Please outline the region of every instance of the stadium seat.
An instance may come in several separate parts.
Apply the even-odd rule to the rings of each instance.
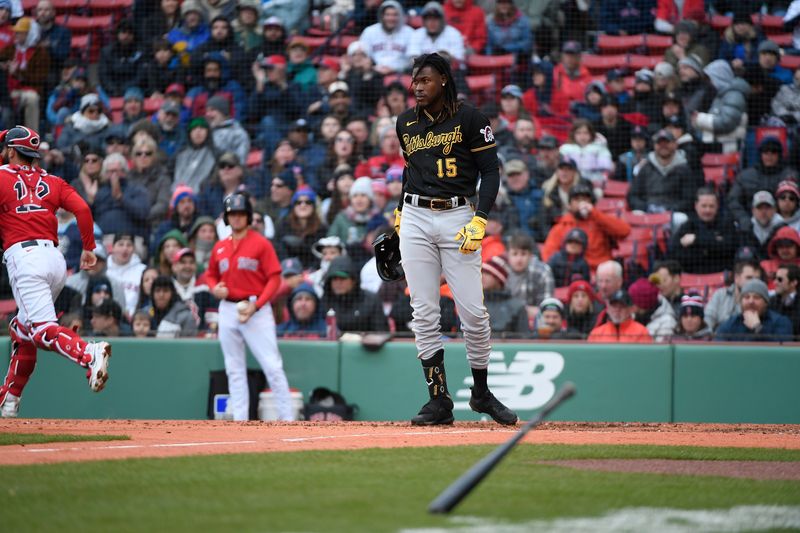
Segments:
[[[263,150],[251,150],[248,154],[246,161],[246,167],[249,169],[253,169],[258,168],[261,166],[263,158]]]
[[[754,25],[761,27],[769,39],[772,34],[780,33],[784,31],[783,17],[774,15],[770,15],[758,13],[755,13],[750,16]]]
[[[608,55],[626,53],[636,49],[644,45],[643,35],[632,35],[620,36],[600,34],[597,39],[597,49],[601,55]]]
[[[703,167],[704,178],[707,183],[712,183],[717,190],[718,191],[724,191],[728,186],[732,178],[731,174],[726,167],[721,166],[719,167]]]
[[[326,42],[327,37],[316,37],[296,35],[292,37],[292,40],[301,42],[307,45],[312,53]]]
[[[666,50],[672,46],[673,42],[672,36],[655,34],[646,34],[644,37],[644,45],[647,51],[647,54],[653,56],[663,56]]]
[[[92,0],[89,4],[89,8],[92,15],[112,15],[117,19],[124,18],[132,9],[134,2],[133,0]]]
[[[77,35],[107,31],[112,27],[113,19],[112,15],[98,16],[90,16],[88,17],[77,15],[56,16],[56,22],[66,27],[71,31],[73,35]]]
[[[691,290],[697,291],[703,298],[703,300],[707,302],[714,291],[725,286],[725,272],[707,274],[693,274],[683,273],[681,276],[681,287],[685,293]]]
[[[88,5],[88,0],[52,0],[53,6],[57,14],[66,14],[83,12]]]
[[[488,74],[486,75],[466,76],[466,82],[471,92],[476,92],[486,90],[492,88],[494,85],[494,74]]]
[[[612,214],[617,216],[627,209],[627,201],[623,198],[619,198],[603,197],[598,200],[596,206],[601,212]]]
[[[783,48],[787,48],[792,46],[793,40],[793,35],[790,33],[781,33],[779,34],[770,35],[769,39],[776,43],[779,47]]]
[[[92,42],[91,35],[89,34],[84,34],[82,35],[72,35],[70,46],[72,55],[84,61],[89,61]]]
[[[559,143],[565,143],[568,139],[571,126],[571,122],[565,118],[553,117],[535,116],[534,121],[537,129],[542,135],[547,134],[551,135],[556,138]]]
[[[593,75],[599,75],[604,74],[608,71],[617,68],[624,68],[627,64],[627,56],[619,54],[617,55],[604,55],[584,54],[581,59],[581,64],[587,68]]]
[[[564,303],[568,305],[569,287],[555,287],[554,289],[553,296]]]
[[[707,153],[702,156],[701,163],[703,167],[722,166],[733,166],[738,167],[740,162],[740,154],[736,151],[731,153]]]
[[[625,182],[613,180],[607,180],[604,187],[604,196],[610,198],[622,198],[624,199],[627,195],[630,185],[628,182]]]
[[[23,10],[26,14],[31,15],[39,0],[22,0],[21,5],[21,6]]]
[[[489,55],[472,54],[467,56],[466,62],[470,75],[491,74],[502,74],[512,68],[516,62],[513,54],[499,55],[495,56]]]
[[[625,212],[621,215],[624,220],[633,227],[654,226],[663,226],[671,223],[672,216],[672,212],[655,213],[639,214],[631,212]]]
[[[652,56],[633,54],[628,55],[628,67],[634,71],[646,68],[651,70],[654,69],[657,64],[662,61],[662,57],[658,56]]]
[[[154,113],[158,111],[164,102],[163,98],[148,97],[144,101],[144,105],[143,105],[145,113],[149,115]]]
[[[800,56],[783,55],[780,61],[780,65],[788,69],[793,70],[800,68]]]
[[[711,27],[719,33],[722,33],[726,29],[731,26],[732,22],[732,18],[727,16],[721,15],[715,15],[708,17],[708,22]]]
[[[618,243],[617,247],[612,251],[612,255],[615,259],[630,260],[635,260],[639,265],[648,270],[649,270],[649,253],[648,248],[643,242],[632,240],[626,240]]]
[[[405,87],[410,87],[412,79],[410,75],[400,74],[389,74],[384,77],[384,86],[387,86],[394,82],[399,82]]]
[[[113,111],[119,111],[123,109],[124,103],[124,97],[111,97],[109,99],[110,109],[113,113]]]

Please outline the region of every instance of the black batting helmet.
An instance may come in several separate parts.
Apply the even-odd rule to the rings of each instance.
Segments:
[[[248,194],[239,192],[228,195],[224,200],[223,219],[226,225],[228,225],[228,214],[234,212],[246,212],[248,224],[252,224],[253,216],[253,209]]]
[[[403,270],[399,245],[399,236],[396,232],[392,231],[380,235],[373,241],[377,270],[381,279],[385,281],[395,281],[404,279],[405,275]]]
[[[23,155],[30,158],[40,158],[39,152],[40,140],[38,133],[27,127],[18,125],[10,129],[0,132],[0,141],[7,147],[13,148]]]

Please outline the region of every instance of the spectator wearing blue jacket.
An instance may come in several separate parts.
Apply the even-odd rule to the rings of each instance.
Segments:
[[[289,320],[277,326],[277,334],[281,336],[300,336],[323,337],[326,333],[326,325],[325,320],[318,297],[312,285],[305,283],[301,283],[291,292],[288,304]]]
[[[487,20],[487,35],[486,54],[491,55],[499,55],[513,53],[516,57],[518,62],[529,57],[533,50],[533,35],[528,17],[517,8],[511,0],[497,0],[494,12]]]
[[[766,342],[791,341],[793,337],[792,325],[789,318],[769,309],[769,295],[767,285],[759,279],[752,279],[745,283],[741,290],[741,306],[742,312],[735,315],[718,327],[715,341]]]
[[[182,66],[186,68],[190,67],[191,61],[191,53],[210,38],[210,31],[207,22],[207,15],[205,10],[198,0],[184,0],[180,8],[181,16],[181,21],[179,26],[171,30],[167,35],[167,39],[173,46],[173,48],[181,59]]]
[[[542,190],[531,183],[528,166],[521,159],[513,159],[504,165],[508,197],[518,212],[521,227],[524,232],[536,240],[544,240],[546,233],[539,232],[537,223],[543,194]]]
[[[102,165],[100,181],[94,201],[91,205],[93,217],[102,230],[104,234],[128,234],[142,237],[147,243],[148,233],[147,219],[150,209],[149,193],[145,187],[127,180],[128,166],[125,157],[115,152],[105,158]]]

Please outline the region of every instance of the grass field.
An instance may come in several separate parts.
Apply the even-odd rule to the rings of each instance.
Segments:
[[[465,531],[525,531],[535,529],[547,520],[599,516],[618,509],[646,507],[698,510],[728,509],[738,506],[789,506],[788,513],[800,515],[800,481],[762,481],[732,478],[581,471],[538,463],[548,459],[647,458],[711,460],[800,461],[800,451],[752,449],[637,446],[565,446],[520,445],[449,517],[428,515],[425,507],[441,490],[494,447],[488,446],[382,449],[343,451],[228,455],[58,464],[0,468],[4,486],[0,508],[0,529],[7,531],[294,531],[340,532],[452,528]]]
[[[121,440],[129,440],[131,437],[119,435],[85,435],[63,434],[50,434],[18,433],[0,433],[0,446],[11,445],[25,445],[58,442],[102,441]]]

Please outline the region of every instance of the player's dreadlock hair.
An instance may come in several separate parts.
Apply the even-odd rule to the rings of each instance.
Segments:
[[[433,53],[420,55],[415,59],[412,70],[412,75],[416,73],[424,67],[429,66],[448,79],[444,87],[444,110],[449,117],[454,116],[459,106],[455,84],[449,62],[437,53]],[[415,106],[415,112],[419,115],[419,106]],[[445,112],[440,116],[439,121],[445,118]]]

